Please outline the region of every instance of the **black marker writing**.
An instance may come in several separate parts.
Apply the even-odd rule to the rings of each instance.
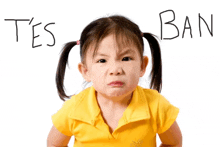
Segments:
[[[38,37],[39,37],[39,35],[35,36],[34,35],[34,27],[40,25],[42,23],[39,23],[32,26],[32,35],[33,33],[32,37],[33,35],[32,42],[32,48],[38,47],[43,45],[42,44],[34,46],[34,39]]]
[[[173,10],[165,10],[167,11],[164,11],[159,14],[160,18],[161,26],[161,40],[164,39],[173,39],[179,36],[179,32],[178,27],[174,24],[170,22],[173,22],[175,19],[175,14]],[[163,34],[162,35],[163,30],[163,26],[162,23],[163,23],[161,15],[162,14],[166,12],[168,12],[171,11],[173,14],[173,18],[174,16],[173,20],[170,21],[165,23],[165,24],[169,24],[174,26],[177,30],[177,35],[171,38],[162,38]]]
[[[182,39],[184,37],[185,29],[190,29],[190,34],[192,39],[192,31],[191,27],[188,16],[186,16],[184,27],[183,34],[182,35]],[[186,27],[186,22],[188,22],[189,26],[190,27]]]
[[[168,40],[174,39],[178,37],[179,35],[179,31],[178,27],[172,22],[175,20],[175,12],[172,10],[167,10],[165,11],[164,11],[160,13],[159,13],[161,28],[161,40],[165,39]],[[169,38],[164,38],[163,35],[163,31],[164,27],[163,29],[164,24],[167,25],[171,25],[175,27],[177,31],[177,35],[173,37]],[[200,16],[200,12],[198,17],[199,23],[199,29],[200,37],[202,36],[201,29],[201,20],[203,20],[203,21],[207,27],[208,30],[211,35],[212,38],[213,36],[213,16],[211,13],[211,31],[208,26],[208,25],[204,19]],[[193,38],[192,33],[192,28],[190,24],[189,18],[190,17],[186,16],[185,23],[184,22],[184,27],[183,31],[182,38],[184,38],[185,30],[188,29],[190,30],[190,34],[191,38]],[[173,15],[173,19],[170,21],[164,23],[162,18],[162,14],[166,13],[170,13],[171,11]],[[187,25],[188,22],[188,27]]]
[[[49,25],[54,24],[56,23],[50,23],[48,24],[44,27],[45,30],[50,33],[53,37],[54,43],[51,45],[47,44],[47,46],[54,46],[55,44],[55,38],[53,34],[48,30],[45,28]]]
[[[18,43],[18,28],[17,21],[29,21],[29,19],[5,19],[5,21],[15,21],[16,31],[16,40]]]
[[[16,41],[18,42],[19,35],[18,34],[18,23],[16,22],[21,21],[30,21],[29,24],[29,26],[32,22],[34,18],[34,16],[31,20],[27,19],[5,19],[5,21],[15,21],[16,31]],[[42,24],[41,22],[39,23],[38,23],[32,26],[32,48],[34,48],[42,46],[42,44],[36,45],[34,45],[34,40],[38,37],[40,37],[40,35],[36,35],[35,37],[35,32],[34,28]],[[44,30],[51,34],[51,35],[53,38],[53,44],[49,45],[51,44],[48,44],[46,45],[51,47],[55,45],[55,38],[52,32],[47,29],[48,26],[56,23],[53,22],[51,23],[49,23],[44,26]]]
[[[208,29],[210,34],[211,34],[212,37],[213,35],[213,15],[211,15],[211,31],[210,31],[208,26],[206,22],[200,15],[200,12],[199,14],[199,26],[200,38],[202,36],[201,32],[201,28],[200,19],[202,19],[206,25]]]

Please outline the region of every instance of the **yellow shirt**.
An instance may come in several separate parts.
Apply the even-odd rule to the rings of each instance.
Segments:
[[[156,133],[160,134],[166,131],[173,124],[176,119],[179,112],[179,109],[170,104],[164,97],[155,90],[149,89],[145,89],[139,86],[134,90],[132,99],[130,103],[124,112],[118,123],[117,127],[112,134],[109,131],[109,127],[104,121],[99,108],[95,94],[95,90],[93,86],[92,86],[73,96],[63,104],[63,106],[57,113],[52,116],[52,120],[54,125],[59,131],[65,135],[70,136],[74,135],[75,138],[74,147],[156,147]]]

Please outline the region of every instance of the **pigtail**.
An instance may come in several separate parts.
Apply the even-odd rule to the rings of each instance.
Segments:
[[[66,63],[68,66],[68,59],[69,53],[74,46],[78,44],[77,43],[76,41],[74,42],[70,42],[66,43],[61,52],[62,52],[59,60],[57,69],[56,74],[56,84],[59,96],[61,99],[61,100],[65,101],[66,100],[63,98],[67,97],[65,98],[70,98],[70,96],[67,96],[64,90],[65,89],[63,81],[64,81],[64,77],[65,73]]]
[[[151,51],[152,61],[152,68],[151,72],[150,76],[151,74],[151,79],[150,88],[156,89],[159,92],[161,92],[162,86],[162,69],[161,54],[160,47],[158,42],[154,36],[153,34],[147,33],[143,33],[143,37],[147,39],[149,43]]]

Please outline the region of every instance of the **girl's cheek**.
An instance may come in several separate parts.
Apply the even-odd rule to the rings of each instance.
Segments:
[[[95,77],[99,77],[104,74],[105,70],[102,68],[94,68],[93,73],[93,74]]]
[[[127,70],[126,71],[132,72],[136,71],[135,72],[138,70],[138,66],[136,65],[132,66],[125,66],[123,67]]]

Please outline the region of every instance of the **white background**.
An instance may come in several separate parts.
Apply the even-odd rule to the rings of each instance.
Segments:
[[[165,96],[171,103],[181,109],[177,119],[183,136],[183,147],[193,147],[198,146],[202,147],[213,146],[219,146],[219,140],[220,123],[219,114],[220,110],[219,103],[219,93],[220,73],[219,66],[220,60],[219,56],[220,52],[219,44],[220,36],[220,13],[218,1],[211,0],[203,2],[199,1],[148,1],[146,0],[129,2],[116,0],[106,1],[74,1],[45,1],[41,0],[35,1],[14,1],[0,2],[0,102],[0,146],[38,147],[46,146],[46,142],[47,136],[52,126],[51,116],[59,110],[63,103],[58,96],[55,84],[55,77],[59,54],[64,43],[79,40],[82,29],[89,23],[98,18],[115,14],[123,15],[129,18],[137,24],[143,32],[150,32],[161,37],[161,27],[159,13],[171,9],[175,12],[175,21],[173,22],[179,29],[179,37],[172,40],[160,40],[162,56],[163,70],[163,88],[161,94]],[[66,69],[65,86],[69,95],[74,93],[78,90],[83,81],[82,77],[77,69],[77,65],[80,61],[79,48],[78,46],[72,49],[69,56],[69,68]],[[163,25],[163,37],[167,38],[176,36],[176,29],[170,25]],[[200,37],[199,30],[199,13],[206,21],[211,30],[211,13],[213,16],[213,36],[212,38],[207,28],[203,21],[201,21],[201,27],[202,37]],[[35,17],[30,25],[28,21],[18,22],[18,42],[16,42],[16,32],[15,23],[11,21],[5,21],[5,19],[30,19]],[[32,48],[32,26],[40,22],[43,23],[35,28],[35,35],[41,35],[35,41],[35,45],[42,44],[41,47]],[[186,28],[184,38],[182,38],[183,30],[186,16],[188,16],[192,30],[192,34],[193,38],[190,37],[190,30]],[[43,29],[45,25],[52,22],[56,23],[47,27],[55,36],[56,42],[53,47],[46,46],[53,43],[53,39],[51,35]],[[148,87],[151,64],[147,68],[147,72],[145,76],[140,85]],[[173,17],[172,13],[167,13],[163,15],[164,22],[171,21]],[[150,52],[147,41],[145,41],[145,54],[150,57]],[[73,136],[68,146],[73,146],[74,142]],[[158,147],[160,143],[159,137],[156,138]]]

